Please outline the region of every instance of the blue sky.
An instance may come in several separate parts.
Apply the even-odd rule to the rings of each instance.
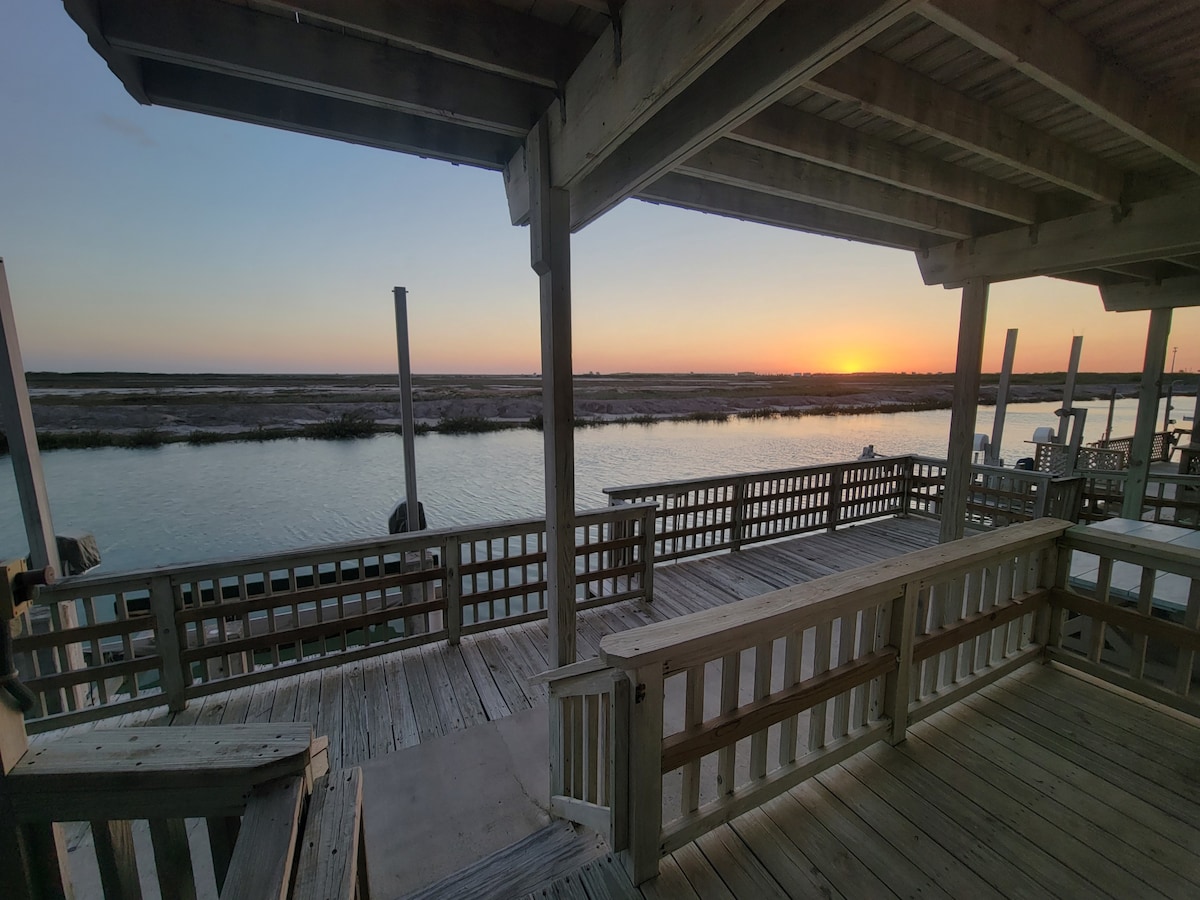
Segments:
[[[12,0],[0,13],[0,236],[27,369],[265,372],[387,372],[396,366],[391,286],[408,286],[415,372],[530,372],[538,370],[537,282],[528,265],[528,232],[509,225],[501,178],[493,173],[157,107],[140,107],[130,98],[56,2]],[[953,369],[958,294],[922,286],[912,255],[629,201],[573,238],[575,371],[831,371],[865,369],[944,371]],[[1065,369],[1072,334],[1083,333],[1085,369],[1141,369],[1146,314],[1105,315],[1095,288],[1037,279],[993,287],[985,368],[998,369],[1006,328],[1019,327],[1018,371]],[[1200,369],[1200,314],[1178,311],[1172,336],[1178,371]]]

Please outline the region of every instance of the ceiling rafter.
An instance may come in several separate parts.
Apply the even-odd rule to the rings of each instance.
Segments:
[[[112,46],[132,54],[416,114],[473,125],[516,136],[524,136],[532,125],[532,110],[544,108],[553,95],[549,90],[420,53],[348,36],[234,5],[193,0],[174,0],[166,4],[148,0],[100,0],[105,37]]]
[[[1034,81],[1193,172],[1200,173],[1200,118],[1179,107],[1171,97],[1113,64],[1084,37],[1033,0],[929,0],[919,11],[921,15],[1028,76]]]
[[[563,82],[593,42],[576,32],[484,0],[304,0],[258,0],[256,5],[337,25],[450,60],[552,88]]]
[[[571,184],[572,229],[580,228],[637,191],[728,130],[785,96],[794,87],[906,16],[915,4],[914,0],[844,0],[834,5],[791,0],[778,8],[692,80],[687,90],[659,105],[656,111],[583,177]],[[552,152],[551,167],[556,183],[563,175],[555,166]],[[634,6],[632,0],[624,6],[627,12]]]
[[[1033,193],[842,125],[782,104],[776,104],[732,130],[727,137],[737,141],[824,165],[1026,224],[1038,221],[1038,197]]]
[[[249,81],[214,72],[200,72],[153,60],[143,61],[143,79],[149,100],[155,104],[364,145],[495,170],[499,170],[519,143],[519,138],[393,110],[388,110],[266,83]]]
[[[1123,174],[1100,160],[992,106],[958,92],[878,54],[860,49],[812,78],[807,87],[826,96],[853,103],[866,111],[1000,162],[1096,200],[1112,203],[1120,200],[1124,185]]]
[[[955,238],[968,237],[975,233],[971,211],[935,198],[905,190],[782,154],[722,138],[710,145],[676,167],[675,171],[690,176],[799,201]]]
[[[747,221],[905,250],[916,250],[927,239],[920,231],[814,205],[702,180],[670,172],[638,194],[638,198],[656,203],[711,213]]]

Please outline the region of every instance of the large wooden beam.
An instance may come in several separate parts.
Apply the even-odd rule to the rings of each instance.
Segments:
[[[963,287],[947,460],[947,474],[940,516],[939,541],[943,543],[963,537],[971,470],[973,442],[978,406],[988,295],[988,282],[982,279],[972,279]]]
[[[1037,221],[1037,198],[1033,193],[814,115],[780,104],[775,104],[732,130],[727,137],[743,143],[810,161],[1026,224]]]
[[[1120,198],[1124,185],[1123,175],[1116,169],[1007,113],[958,92],[882,56],[862,48],[819,74],[807,86],[824,95],[856,104],[864,110],[1000,162],[1096,200],[1115,202]]]
[[[444,121],[288,88],[146,59],[142,64],[144,84],[150,103],[364,145],[495,170],[499,170],[521,142],[520,138]]]
[[[910,250],[920,247],[925,239],[924,232],[813,205],[672,173],[664,176],[641,192],[638,197],[646,201],[725,216],[742,220],[888,247]]]
[[[548,126],[543,122],[531,133],[528,145],[532,162],[531,187],[531,266],[539,277],[543,408],[544,477],[546,516],[546,581],[547,585],[550,667],[556,668],[576,661],[574,429],[571,308],[569,193],[551,186],[549,168]]]
[[[506,134],[524,136],[553,95],[549,90],[425,54],[342,34],[316,25],[300,25],[285,18],[229,4],[181,0],[163,4],[152,0],[101,0],[105,39],[118,49],[147,58],[170,62],[400,111],[475,126]]]
[[[1117,285],[1101,286],[1100,291],[1104,307],[1107,311],[1122,312],[1157,309],[1200,306],[1200,275],[1166,279],[1156,283],[1130,283]]]
[[[555,88],[564,81],[593,43],[585,35],[486,0],[305,0],[261,0],[256,5],[315,20],[394,42],[415,50],[515,78]]]
[[[1127,474],[1122,502],[1122,518],[1141,519],[1149,472],[1153,445],[1158,416],[1167,349],[1172,319],[1172,310],[1168,308],[1151,309],[1142,377],[1140,384],[1134,433],[1130,448]]]
[[[660,107],[655,116],[630,135],[587,175],[572,186],[572,228],[580,228],[625,198],[639,191],[732,127],[758,113],[808,79],[905,16],[914,5],[906,0],[844,0],[836,4],[791,0],[764,19],[760,25],[696,78],[688,89]]]
[[[729,140],[721,139],[700,151],[675,168],[678,173],[852,213],[866,217],[952,237],[969,237],[977,231],[972,212],[957,205],[786,155]]]
[[[1108,208],[1095,210],[1029,228],[1019,228],[935,247],[917,256],[925,284],[959,285],[971,278],[982,277],[994,282],[1034,276],[1081,272],[1089,269],[1200,252],[1200,192],[1189,192],[1140,201],[1123,208]]]
[[[920,11],[922,15],[1002,61],[1114,127],[1196,173],[1200,173],[1200,117],[1191,114],[1160,89],[1140,81],[1085,38],[1033,0],[930,0]]]

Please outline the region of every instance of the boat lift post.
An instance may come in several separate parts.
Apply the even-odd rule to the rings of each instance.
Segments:
[[[1011,328],[1007,330],[1005,347],[1001,371],[997,390],[995,412],[991,440],[985,455],[985,463],[995,466],[1002,463],[1000,456],[1011,377],[1014,363],[1018,329]]]
[[[1058,411],[1059,422],[1055,437],[1055,442],[1061,444],[1067,443],[1067,430],[1072,408],[1076,381],[1080,360],[1083,338],[1082,334],[1073,337],[1068,368],[1064,387],[1063,404],[1062,409]]]

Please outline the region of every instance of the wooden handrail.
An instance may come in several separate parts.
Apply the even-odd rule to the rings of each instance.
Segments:
[[[745,647],[790,631],[800,630],[899,594],[904,585],[923,576],[945,578],[956,570],[969,568],[1003,550],[1014,554],[1064,534],[1073,524],[1058,519],[1040,519],[915,552],[866,567],[833,575],[735,603],[605,636],[600,645],[601,656],[607,663],[629,671],[660,663],[666,676],[719,654],[719,646]]]

